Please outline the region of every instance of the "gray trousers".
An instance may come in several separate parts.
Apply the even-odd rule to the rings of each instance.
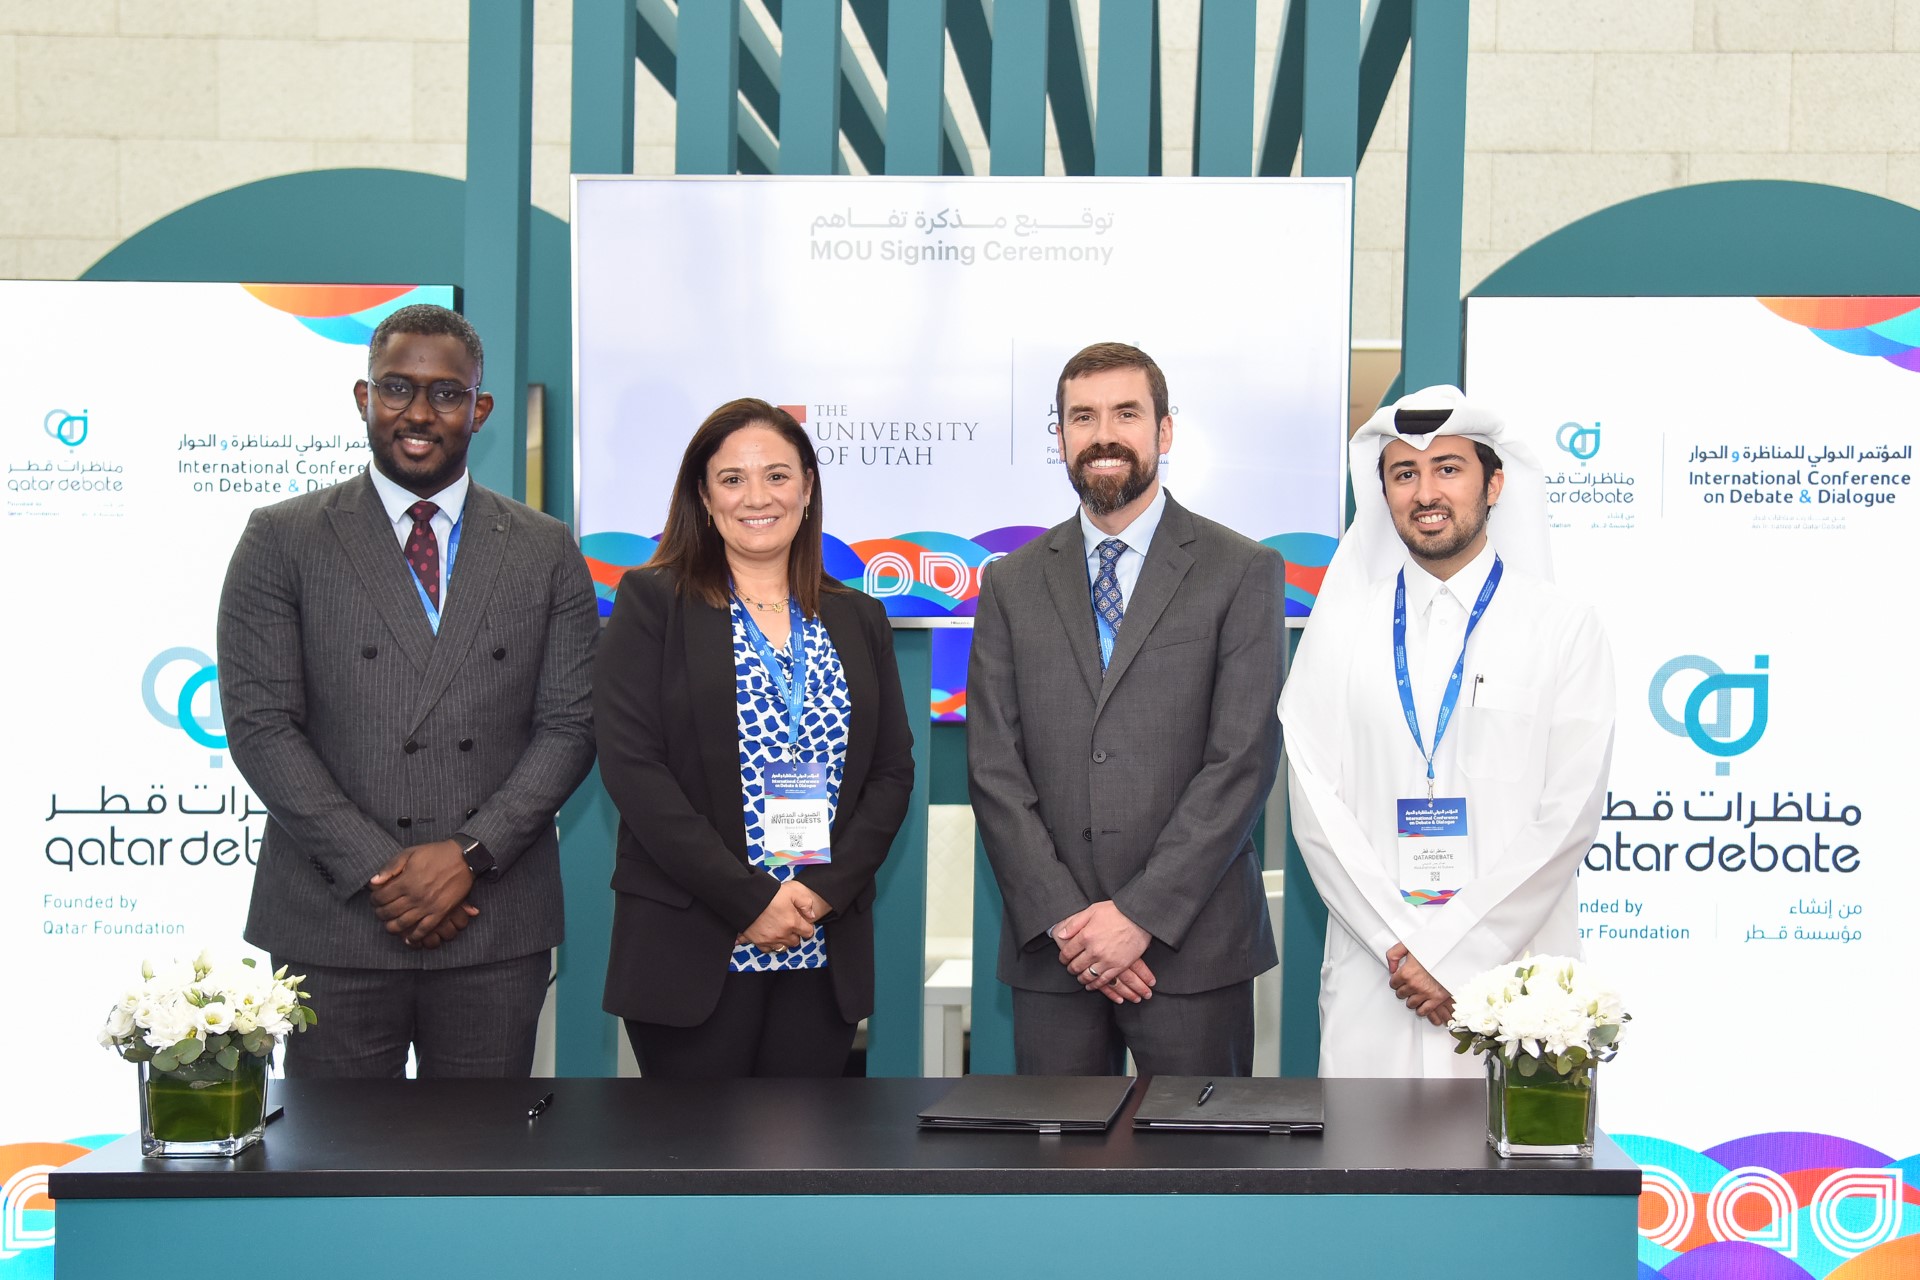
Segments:
[[[1254,1038],[1252,984],[1250,980],[1205,992],[1183,995],[1158,992],[1140,1004],[1116,1004],[1095,992],[1056,993],[1013,989],[1015,1070],[1022,1075],[1122,1075],[1126,1051],[1131,1051],[1140,1074],[1251,1076]]]
[[[287,1078],[402,1078],[409,1045],[414,1048],[419,1078],[527,1078],[531,1072],[538,1021],[551,971],[551,952],[543,951],[510,960],[446,969],[373,969],[320,966],[275,954],[273,966],[288,965],[292,973],[306,975],[317,1025],[286,1036],[284,1065]]]

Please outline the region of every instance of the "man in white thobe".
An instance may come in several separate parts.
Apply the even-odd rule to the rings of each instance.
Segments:
[[[1552,583],[1543,479],[1538,463],[1495,417],[1452,388],[1436,386],[1384,408],[1356,433],[1350,449],[1356,516],[1332,560],[1281,704],[1294,834],[1330,915],[1322,970],[1320,1076],[1427,1077],[1481,1074],[1479,1058],[1458,1055],[1445,1027],[1455,992],[1477,973],[1529,953],[1579,954],[1575,872],[1599,825],[1616,711],[1611,657],[1596,615]]]

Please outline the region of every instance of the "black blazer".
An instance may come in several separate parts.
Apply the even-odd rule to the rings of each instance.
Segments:
[[[734,938],[774,899],[778,881],[748,863],[739,768],[735,677],[729,613],[676,590],[676,574],[643,568],[625,574],[599,646],[594,677],[595,729],[604,784],[621,816],[612,886],[617,896],[603,1008],[617,1016],[673,1026],[695,1026],[709,1017],[719,999]],[[797,878],[834,908],[826,920],[829,964],[840,1012],[850,1023],[872,1012],[874,993],[872,905],[876,874],[907,811],[914,773],[913,743],[884,608],[866,594],[838,590],[821,594],[821,615],[845,672],[851,707],[847,752],[832,834],[832,863],[800,869]]]

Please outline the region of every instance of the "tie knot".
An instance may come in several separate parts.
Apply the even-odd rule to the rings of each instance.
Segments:
[[[423,526],[429,523],[439,510],[436,504],[422,499],[411,505],[406,512],[412,519],[416,526]]]
[[[1115,538],[1108,538],[1098,544],[1097,550],[1104,565],[1112,565],[1126,549],[1126,544],[1123,540]]]

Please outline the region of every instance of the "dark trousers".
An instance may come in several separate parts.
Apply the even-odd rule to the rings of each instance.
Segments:
[[[728,973],[718,1003],[706,1021],[692,1027],[675,1027],[629,1019],[624,1022],[643,1077],[686,1079],[765,1077],[837,1077],[843,1074],[857,1025],[842,1019],[827,968],[766,973]]]
[[[286,1036],[285,1069],[288,1078],[402,1078],[410,1043],[414,1049],[419,1078],[526,1078],[531,1074],[538,1020],[551,973],[551,953],[544,951],[511,960],[446,969],[390,969],[340,968],[309,964],[275,954],[272,963],[306,976],[317,1025]]]
[[[1055,993],[1013,989],[1015,1070],[1022,1075],[1122,1075],[1126,1051],[1131,1051],[1140,1074],[1251,1076],[1254,1036],[1252,980],[1186,996],[1160,992],[1138,1004],[1116,1004],[1095,992]]]

